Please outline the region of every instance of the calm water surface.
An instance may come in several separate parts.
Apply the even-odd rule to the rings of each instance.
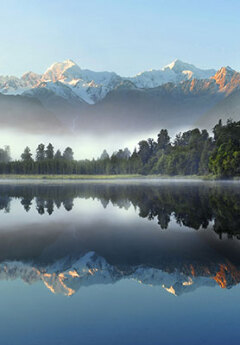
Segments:
[[[149,182],[137,181],[63,183],[5,182],[0,184],[0,341],[2,345],[74,344],[134,345],[151,344],[239,344],[240,290],[240,182],[157,181]]]

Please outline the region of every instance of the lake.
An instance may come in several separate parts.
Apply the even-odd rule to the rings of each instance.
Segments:
[[[18,182],[8,181],[0,182],[0,333],[1,345],[69,344],[140,345],[153,344],[239,344],[240,288],[240,182],[208,182],[184,180],[115,180],[117,181],[48,182],[22,181]]]

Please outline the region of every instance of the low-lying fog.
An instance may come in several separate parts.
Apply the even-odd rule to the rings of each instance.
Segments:
[[[9,145],[11,150],[11,159],[19,159],[25,147],[29,146],[34,156],[38,144],[42,143],[46,145],[50,142],[53,144],[55,151],[59,148],[62,152],[68,145],[74,150],[74,159],[90,159],[99,157],[105,148],[109,154],[112,154],[113,152],[126,147],[132,152],[137,145],[139,141],[151,137],[157,140],[157,135],[161,128],[159,130],[148,132],[142,132],[130,134],[128,133],[106,133],[105,135],[94,133],[85,133],[57,134],[53,135],[48,133],[44,134],[31,134],[21,131],[6,129],[0,130],[0,147],[4,147],[5,145]],[[177,131],[173,129],[168,132],[172,137],[178,132],[186,130],[186,128]]]

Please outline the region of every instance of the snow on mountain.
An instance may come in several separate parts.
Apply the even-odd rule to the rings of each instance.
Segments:
[[[50,95],[58,96],[68,101],[73,104],[74,103],[78,103],[83,101],[77,94],[73,92],[72,88],[65,84],[59,81],[53,82],[51,81],[47,82],[43,81],[38,83],[37,86],[27,90],[22,94],[25,96],[32,96],[44,101],[40,98],[45,97],[50,97]],[[46,91],[43,95],[43,90],[47,90]]]
[[[75,79],[80,79],[81,77],[81,70],[79,66],[72,61],[72,60],[68,59],[63,62],[57,62],[50,66],[42,76],[42,80],[45,81],[51,81],[53,82],[61,80],[66,79],[66,78],[70,80]]]
[[[93,72],[95,71],[81,69],[74,61],[70,60],[66,60],[63,62],[59,62],[52,65],[42,76],[42,80],[46,82],[60,82],[66,85],[73,90],[71,91],[89,104],[93,104],[104,98],[108,92],[114,88],[121,81],[121,77],[119,77],[116,73],[112,72]]]
[[[31,72],[27,72],[20,78],[18,78],[14,76],[0,76],[0,93],[12,95],[16,95],[21,94],[25,91],[35,86],[39,81],[41,77],[41,75]]]
[[[158,70],[151,70],[140,73],[133,77],[121,77],[113,72],[96,72],[86,69],[82,69],[73,61],[69,59],[62,62],[57,62],[52,65],[41,75],[30,72],[26,73],[20,78],[12,76],[0,77],[0,93],[12,95],[23,94],[38,97],[38,90],[45,88],[53,93],[57,96],[62,97],[71,101],[85,102],[89,104],[94,104],[105,98],[109,92],[119,87],[127,87],[145,89],[154,88],[170,82],[177,85],[185,81],[200,80],[212,80],[215,78],[215,82],[221,88],[224,83],[229,80],[229,76],[232,73],[228,67],[226,71],[220,71],[220,75],[215,77],[216,72],[213,68],[208,70],[200,69],[191,64],[176,60],[163,68]],[[239,82],[239,78],[235,78],[235,84]]]
[[[191,64],[183,62],[180,60],[176,59],[170,64],[164,67],[164,69],[165,71],[169,69],[173,71],[177,74],[181,74],[181,73],[189,79],[194,79],[192,78],[201,79],[208,79],[216,73],[216,70],[212,69],[206,69],[208,70],[200,69]]]
[[[166,83],[171,82],[176,84],[184,81],[196,78],[197,79],[208,79],[213,76],[217,72],[213,69],[204,70],[196,67],[194,65],[183,62],[180,60],[176,60],[171,63],[160,70],[152,70],[144,72],[138,74],[134,77],[128,78],[127,79],[131,80],[137,87],[142,88],[150,88],[157,87]]]
[[[13,76],[7,77],[9,76],[5,77],[0,77],[0,93],[12,95],[15,95],[20,94],[32,87],[32,85],[29,85],[28,82]]]
[[[34,86],[38,83],[42,76],[40,74],[36,74],[36,73],[30,71],[30,72],[25,73],[21,78],[21,81],[25,82],[28,86]]]
[[[27,95],[37,96],[37,89],[45,88],[52,91],[58,96],[66,98],[67,94],[71,96],[70,100],[73,99],[80,101],[84,100],[86,102],[90,104],[94,104],[105,97],[107,93],[117,86],[122,80],[115,72],[97,72],[81,69],[76,63],[71,60],[66,60],[63,62],[58,62],[49,67],[43,75],[36,74],[32,72],[25,73],[21,78],[19,78],[12,76],[0,76],[0,93],[11,95],[16,95],[25,93]]]
[[[72,80],[71,82],[64,84],[70,86],[72,90],[77,96],[78,96],[86,102],[90,104],[95,104],[106,96],[108,92],[110,92],[116,85],[117,87],[118,82],[114,83],[107,84],[106,79],[103,84],[98,84],[94,81],[87,82],[82,79],[78,79],[80,80]]]
[[[176,83],[177,79],[177,76],[175,72],[169,69],[170,70],[163,71],[165,70],[152,70],[144,72],[142,72],[133,77],[127,78],[125,79],[133,82],[137,88],[152,88],[157,87],[166,83],[171,82]]]

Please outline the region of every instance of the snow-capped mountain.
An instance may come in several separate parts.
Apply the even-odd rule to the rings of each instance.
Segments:
[[[208,79],[214,75],[216,71],[212,69],[210,70],[204,70],[197,68],[193,65],[185,63],[179,60],[176,60],[170,64],[159,70],[153,70],[140,73],[133,77],[122,77],[113,72],[96,72],[86,69],[82,69],[73,61],[69,59],[62,62],[57,62],[52,65],[41,75],[30,72],[26,73],[20,78],[12,76],[8,77],[0,77],[0,93],[11,95],[18,95],[23,94],[37,97],[39,89],[46,88],[58,96],[66,98],[66,95],[70,95],[70,99],[77,99],[81,102],[83,101],[89,104],[94,104],[105,98],[108,93],[125,81],[129,81],[138,88],[153,88],[171,82],[177,84],[183,81],[193,79]]]
[[[21,124],[28,123],[36,117],[32,107],[27,108],[27,117],[25,107],[16,106],[19,102],[25,104],[29,103],[42,108],[41,113],[48,112],[44,118],[51,115],[58,121],[65,131],[77,132],[81,131],[106,132],[106,122],[114,130],[127,132],[151,131],[157,128],[176,128],[181,122],[185,127],[197,126],[204,128],[211,129],[220,118],[224,121],[230,117],[234,120],[238,120],[240,103],[239,99],[240,85],[240,73],[228,67],[223,67],[216,72],[212,69],[208,70],[202,70],[190,64],[177,60],[161,69],[143,72],[133,77],[122,77],[113,72],[96,72],[81,68],[71,60],[55,63],[41,75],[29,72],[18,78],[10,76],[4,77],[0,75],[0,115],[1,123],[11,127],[21,128]],[[34,121],[31,126],[35,128]]]
[[[126,78],[133,82],[137,87],[142,88],[152,88],[157,87],[166,83],[171,82],[177,84],[183,81],[194,79],[208,79],[213,76],[216,72],[216,70],[212,69],[205,70],[197,68],[194,65],[183,62],[177,59],[171,63],[160,70],[152,70],[140,73],[135,76],[131,78]]]
[[[0,76],[0,93],[11,95],[19,95],[23,94],[29,96],[37,96],[43,87],[51,91],[56,95],[68,99],[68,94],[70,97],[70,101],[72,98],[81,102],[84,101],[90,104],[93,104],[104,98],[106,94],[122,81],[122,78],[113,72],[97,72],[81,69],[76,63],[71,60],[65,60],[67,61],[55,63],[46,70],[46,72],[41,75],[36,74],[32,72],[25,73],[21,78],[10,76],[4,77]]]
[[[216,69],[208,69],[206,70],[197,68],[192,64],[186,63],[181,61],[177,59],[170,64],[164,67],[165,71],[169,69],[180,75],[186,76],[186,79],[208,79],[216,73]]]
[[[25,91],[33,87],[38,83],[41,78],[41,75],[31,72],[27,72],[20,78],[18,78],[14,76],[0,76],[0,93],[12,95],[17,95],[21,94]]]
[[[59,91],[55,88],[54,92],[58,94],[61,93],[61,84],[64,84],[64,86],[69,88],[76,96],[88,103],[91,104],[95,103],[104,98],[108,92],[114,88],[121,81],[121,77],[119,77],[116,73],[112,72],[96,72],[88,70],[84,70],[79,67],[76,63],[71,60],[65,60],[67,61],[55,63],[43,74],[41,79],[47,83],[46,86],[52,90],[53,90],[54,85],[52,84],[58,82]],[[45,86],[42,84],[36,86],[36,88]],[[48,83],[52,83],[49,87]]]

